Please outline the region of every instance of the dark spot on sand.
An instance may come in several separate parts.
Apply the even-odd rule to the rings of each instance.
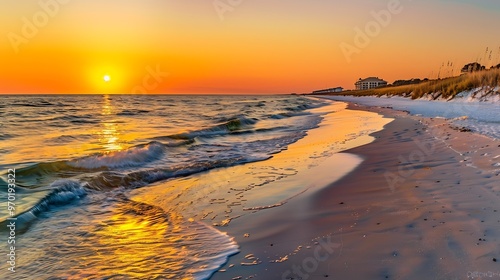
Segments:
[[[497,259],[495,258],[493,258],[493,262],[497,262]]]
[[[342,205],[345,203],[343,202],[338,203],[341,205]]]
[[[270,246],[273,246],[273,243],[271,243]]]

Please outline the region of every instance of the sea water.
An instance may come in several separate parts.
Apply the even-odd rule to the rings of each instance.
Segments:
[[[187,219],[172,205],[168,210],[143,202],[130,199],[129,194],[132,190],[175,178],[186,178],[194,174],[268,159],[302,138],[322,121],[322,114],[311,111],[330,102],[298,96],[210,96],[128,95],[34,95],[30,96],[2,96],[0,100],[0,150],[1,198],[2,244],[6,244],[8,218],[7,205],[7,169],[15,169],[16,197],[15,206],[16,230],[16,274],[9,274],[6,263],[2,262],[0,279],[15,279],[135,279],[207,279],[233,254],[238,253],[238,247],[232,238],[209,224]]]
[[[347,110],[345,103],[294,95],[284,96],[183,96],[161,95],[46,95],[18,96],[12,95],[0,98],[0,241],[9,252],[8,239],[12,233],[7,227],[15,218],[15,274],[7,269],[12,267],[6,254],[0,265],[0,279],[208,279],[233,255],[239,252],[238,243],[224,231],[233,220],[258,211],[266,211],[328,184],[353,170],[363,160],[356,155],[336,153],[374,140],[370,134],[383,128],[390,120],[374,113]],[[12,212],[7,211],[11,197],[15,206]],[[8,190],[14,188],[9,183],[15,184],[15,196]]]

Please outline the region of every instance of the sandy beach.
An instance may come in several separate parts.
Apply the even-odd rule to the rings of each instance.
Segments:
[[[499,203],[499,141],[474,133],[453,115],[448,119],[419,117],[391,109],[400,106],[388,98],[376,98],[384,105],[365,107],[358,104],[295,96],[244,97],[232,96],[196,98],[161,96],[83,96],[24,98],[39,107],[26,106],[21,116],[13,119],[19,135],[36,134],[24,120],[27,116],[47,122],[43,116],[62,101],[68,109],[48,124],[55,129],[43,135],[45,143],[34,137],[25,137],[17,150],[4,156],[11,162],[26,162],[35,150],[39,150],[38,163],[11,166],[16,169],[18,211],[16,245],[16,278],[0,271],[0,279],[372,279],[500,279],[498,237],[500,233]],[[495,107],[488,105],[476,110],[490,114],[484,122],[489,131],[496,131]],[[89,141],[89,136],[60,137],[69,127],[72,132],[93,131],[101,142]],[[75,155],[71,147],[88,147],[93,150],[103,144],[111,150],[88,155],[79,150]],[[210,107],[213,115],[184,114],[191,106]],[[121,149],[119,138],[126,131],[133,136],[134,145]],[[137,104],[156,104],[149,113],[134,110]],[[17,145],[19,138],[13,137],[2,142],[3,147]],[[103,113],[88,119],[95,105],[100,104]],[[446,107],[449,102],[429,101],[423,105]],[[166,122],[163,113],[174,110],[177,117]],[[455,108],[469,108],[467,103],[456,101]],[[189,125],[197,127],[188,131],[178,130]],[[13,107],[7,112],[18,112],[20,107]],[[66,117],[69,112],[78,111],[77,115]],[[220,115],[237,117],[220,119]],[[83,103],[82,98],[94,101]]]
[[[235,219],[224,230],[236,239],[241,252],[233,257],[212,279],[481,279],[500,278],[500,241],[500,219],[498,215],[500,198],[500,182],[498,162],[499,142],[495,140],[450,126],[446,120],[416,117],[386,108],[364,107],[350,104],[349,109],[375,112],[394,120],[381,131],[371,134],[376,138],[374,142],[339,153],[359,156],[363,161],[354,171],[326,187],[310,189],[277,208],[267,209]],[[337,168],[325,161],[322,172]],[[319,172],[310,179],[325,176]]]
[[[440,279],[500,279],[500,36],[500,0],[241,1],[233,0],[191,1],[157,1],[40,0],[36,1],[0,1],[0,20],[4,36],[0,54],[0,224],[0,280],[113,279],[201,280]]]

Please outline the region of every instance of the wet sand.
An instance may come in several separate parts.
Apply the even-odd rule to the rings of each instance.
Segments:
[[[236,219],[223,229],[239,243],[241,252],[233,257],[212,279],[484,279],[500,278],[500,215],[500,169],[499,165],[500,143],[492,139],[450,127],[446,120],[412,117],[405,113],[382,108],[368,108],[350,104],[350,108],[376,112],[395,119],[382,131],[372,134],[377,139],[372,143],[342,152],[357,155],[365,160],[354,171],[326,187],[313,188],[279,207],[263,210]],[[337,170],[326,161],[318,174],[309,174],[313,180]]]
[[[362,158],[354,154],[338,152],[369,143],[374,140],[370,133],[382,130],[384,125],[392,121],[378,114],[364,111],[346,110],[346,103],[333,103],[311,111],[324,116],[318,128],[308,131],[307,136],[288,146],[286,150],[276,154],[268,160],[215,169],[185,177],[181,177],[156,183],[146,188],[139,188],[131,192],[129,198],[134,201],[160,207],[169,215],[172,224],[183,225],[187,222],[205,224],[238,239],[243,238],[242,247],[245,252],[246,241],[251,241],[260,236],[264,238],[272,233],[287,229],[294,220],[282,219],[289,214],[282,215],[280,209],[293,201],[306,201],[308,197],[349,173],[362,162]],[[272,260],[268,259],[257,260],[251,257],[250,253],[241,253],[232,258],[237,264],[229,269],[236,274],[239,267],[255,268]],[[303,242],[302,236],[298,240],[287,242],[277,248],[293,250],[291,246]],[[266,223],[269,213],[276,213],[278,221],[273,224],[256,225],[261,222]],[[219,262],[225,255],[214,255],[213,258]],[[309,211],[292,208],[308,215]],[[316,232],[308,232],[303,235],[308,236]],[[185,236],[189,239],[194,236]]]

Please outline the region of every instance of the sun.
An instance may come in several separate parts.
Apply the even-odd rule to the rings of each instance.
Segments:
[[[111,81],[111,77],[109,75],[105,75],[103,78],[103,80],[107,83]]]

